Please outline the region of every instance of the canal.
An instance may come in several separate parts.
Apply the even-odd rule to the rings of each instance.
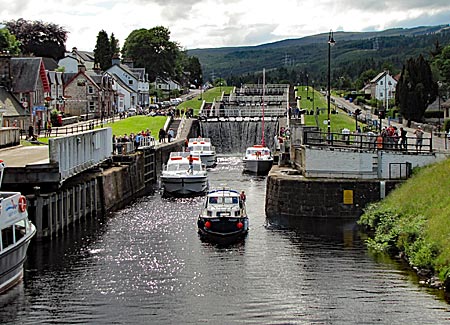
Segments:
[[[347,221],[287,229],[267,224],[264,212],[265,178],[243,175],[239,157],[221,156],[217,167],[209,172],[210,186],[215,187],[225,185],[247,193],[247,209],[250,216],[250,231],[245,241],[225,247],[201,242],[196,231],[196,218],[203,198],[177,199],[164,199],[158,194],[137,199],[133,204],[103,219],[101,223],[83,223],[51,242],[40,243],[34,242],[30,246],[23,283],[0,297],[0,324],[195,324],[199,323],[228,324],[445,324],[450,321],[450,308],[439,292],[420,287],[414,275],[398,261],[370,254],[365,248],[362,236],[357,230],[354,222]]]

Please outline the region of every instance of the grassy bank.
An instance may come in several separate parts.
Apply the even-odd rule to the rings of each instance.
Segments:
[[[328,120],[327,97],[316,90],[314,90],[314,104],[313,101],[313,89],[310,85],[307,92],[306,86],[298,86],[297,96],[301,96],[300,104],[300,108],[309,111],[313,110],[315,113],[315,108],[319,108],[320,112],[317,118],[313,115],[305,115],[305,124],[309,126],[318,126],[323,132],[327,132],[328,124],[323,122]],[[335,103],[331,103],[330,108],[332,110],[336,110],[339,114],[330,114],[330,120],[331,132],[340,133],[343,128],[347,128],[352,131],[355,131],[356,127],[355,119],[336,107]],[[362,128],[364,123],[358,122],[358,123]]]
[[[415,170],[413,177],[392,192],[383,201],[369,206],[358,222],[373,231],[373,235],[368,241],[369,247],[376,250],[394,253],[403,252],[411,265],[420,269],[427,269],[438,275],[443,280],[450,278],[450,158],[445,161]]]

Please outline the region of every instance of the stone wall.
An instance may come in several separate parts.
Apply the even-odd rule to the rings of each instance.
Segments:
[[[266,215],[269,219],[286,218],[300,218],[304,217],[323,218],[357,218],[363,213],[363,209],[368,203],[378,201],[393,189],[400,181],[359,180],[345,179],[332,179],[306,178],[300,175],[295,175],[295,170],[274,166],[267,179],[266,196]]]

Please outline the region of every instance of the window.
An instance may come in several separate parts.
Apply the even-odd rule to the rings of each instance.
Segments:
[[[21,220],[14,225],[15,235],[15,239],[16,243],[18,241],[25,236],[26,232],[26,224],[25,220]]]
[[[95,102],[90,101],[89,104],[89,112],[94,112],[95,110]]]
[[[89,85],[88,88],[88,94],[94,94],[94,89],[92,85]]]
[[[133,80],[131,79],[128,80],[129,85],[133,85]]]
[[[13,235],[12,226],[9,227],[4,229],[3,228],[1,232],[2,242],[2,249],[6,249],[6,248],[14,243],[13,240]]]

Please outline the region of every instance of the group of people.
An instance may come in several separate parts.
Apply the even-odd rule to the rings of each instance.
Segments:
[[[287,127],[281,127],[279,133],[274,136],[274,142],[275,152],[284,152],[285,150],[285,141],[290,138],[290,129]]]
[[[145,131],[143,130],[140,132],[121,135],[119,136],[113,135],[112,139],[113,147],[113,154],[122,154],[126,153],[126,143],[133,143],[135,149],[140,146],[141,138],[144,137],[151,137],[151,131],[148,127]]]
[[[170,143],[175,137],[175,131],[171,127],[167,132],[163,129],[165,128],[161,128],[158,133],[159,143],[165,143],[166,141],[166,136],[167,138],[167,142]]]

